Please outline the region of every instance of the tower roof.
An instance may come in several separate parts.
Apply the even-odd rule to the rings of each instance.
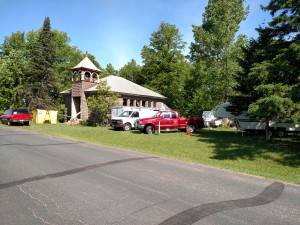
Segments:
[[[79,64],[72,68],[72,70],[81,70],[83,69],[88,70],[93,72],[97,72],[97,73],[101,72],[101,70],[97,68],[94,64],[88,57],[89,56],[85,56],[85,57]]]

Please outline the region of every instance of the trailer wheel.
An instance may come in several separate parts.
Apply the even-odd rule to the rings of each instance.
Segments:
[[[195,126],[190,124],[188,124],[186,128],[186,131],[190,131],[192,134],[195,130]]]
[[[130,131],[131,129],[131,124],[129,123],[127,123],[123,125],[123,130],[126,131]]]
[[[271,137],[275,136],[275,129],[273,128],[269,128],[269,136]]]
[[[151,125],[147,126],[145,129],[145,133],[148,134],[153,134],[154,132],[154,127]]]
[[[284,129],[279,129],[277,132],[278,137],[284,137],[286,133]]]

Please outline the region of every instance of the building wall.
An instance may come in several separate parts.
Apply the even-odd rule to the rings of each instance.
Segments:
[[[79,108],[80,113],[81,114],[76,117],[83,120],[87,120],[89,115],[87,103],[86,101],[87,97],[84,91],[85,90],[94,86],[98,84],[96,83],[95,83],[87,81],[73,81],[72,86],[72,98],[80,97],[80,100],[78,101],[71,101],[72,103],[72,109],[71,116],[75,118],[78,112],[75,109]],[[79,104],[80,104],[80,106],[76,105]]]
[[[83,120],[88,120],[89,116],[88,106],[86,101],[89,95],[94,95],[91,93],[88,94],[83,91],[93,86],[98,85],[97,83],[93,83],[88,81],[73,81],[71,95],[65,95],[65,105],[67,109],[67,113],[68,119],[76,117]],[[119,92],[119,97],[115,105],[117,106],[121,106],[142,107],[156,109],[164,109],[165,105],[163,103],[161,99],[154,98],[145,96],[141,96],[126,94],[120,94]],[[79,116],[77,114],[80,112]]]
[[[120,95],[119,99],[118,100],[119,105],[124,106],[141,107],[150,108],[154,108],[161,109],[164,105],[161,100],[161,99],[152,98],[152,97],[128,95]]]

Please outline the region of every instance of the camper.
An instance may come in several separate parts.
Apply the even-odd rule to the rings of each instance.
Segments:
[[[212,111],[203,111],[202,116],[202,117],[204,120],[205,127],[211,128],[212,127],[217,127],[222,126],[223,122],[222,123],[222,119],[218,118],[216,118],[214,114],[216,112]]]
[[[116,106],[111,108],[111,118],[112,116],[111,122],[111,126],[115,129],[123,129],[124,131],[128,131],[132,129],[136,129],[137,127],[137,123],[136,125],[137,120],[154,116],[158,111],[157,109],[148,108],[130,107]]]
[[[236,120],[236,126],[243,132],[250,132],[265,131],[266,126],[265,119],[254,118],[250,118],[247,114],[247,112],[244,112],[237,116],[235,116],[225,109],[232,104],[230,102],[226,102],[216,107],[216,109],[214,113],[215,117],[220,118],[227,118],[231,119],[235,118]],[[269,121],[269,129],[270,135],[274,135],[274,134],[280,137],[284,136],[288,133],[300,133],[300,122],[299,122],[295,124],[291,122],[291,121],[287,119],[278,121],[276,119]]]

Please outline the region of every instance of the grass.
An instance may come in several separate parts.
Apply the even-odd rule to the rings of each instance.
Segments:
[[[227,169],[238,172],[250,174],[297,184],[300,185],[300,136],[289,136],[285,138],[274,138],[267,143],[262,135],[247,135],[241,136],[235,129],[229,128],[203,129],[199,130],[191,136],[186,136],[185,132],[164,132],[160,134],[146,135],[136,131],[125,132],[112,130],[111,128],[104,127],[71,126],[64,124],[51,125],[47,124],[37,125],[33,123],[28,127],[20,127],[23,129],[27,129],[33,132],[51,135],[65,138],[80,141],[122,148],[185,161],[200,164]]]

